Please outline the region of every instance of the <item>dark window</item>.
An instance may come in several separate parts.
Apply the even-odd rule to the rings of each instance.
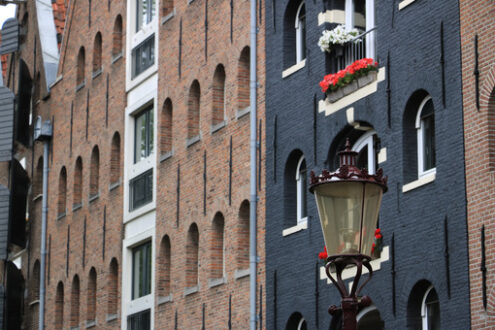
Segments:
[[[153,173],[152,168],[146,172],[138,176],[130,181],[130,199],[131,201],[129,210],[132,211],[138,208],[151,202],[153,197]]]
[[[151,242],[148,242],[132,249],[133,254],[132,267],[133,267],[132,274],[132,300],[145,296],[151,293]]]
[[[153,151],[154,140],[153,127],[153,105],[151,107],[142,112],[137,116],[135,117],[135,121],[134,154],[134,164],[145,158],[149,156]]]
[[[139,45],[133,49],[132,54],[132,66],[133,64],[132,76],[133,78],[143,72],[154,64],[154,35],[153,35],[144,41]]]
[[[424,106],[422,110],[421,117],[421,122],[423,138],[423,170],[426,171],[435,167],[435,134],[434,111],[433,103],[430,98]]]
[[[130,315],[127,319],[127,329],[132,330],[147,330],[151,329],[150,326],[150,310],[146,310],[141,312]]]

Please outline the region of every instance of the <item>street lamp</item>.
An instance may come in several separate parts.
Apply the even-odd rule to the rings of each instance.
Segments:
[[[367,306],[371,304],[371,299],[366,296],[358,298],[359,292],[372,277],[371,257],[370,257],[382,196],[387,189],[387,178],[383,176],[383,169],[378,169],[375,175],[369,174],[366,169],[360,169],[356,167],[357,152],[351,150],[349,140],[347,140],[345,150],[338,153],[340,160],[340,167],[333,173],[325,170],[318,176],[311,172],[309,192],[314,192],[328,256],[326,270],[327,275],[337,288],[342,296],[342,307],[337,307],[333,305],[329,308],[329,313],[333,314],[342,311],[343,315],[343,330],[353,330],[357,328],[356,317],[358,308]],[[349,292],[342,278],[342,272],[350,265],[356,265],[356,274]],[[358,283],[362,273],[362,266],[366,267],[370,273],[368,278],[358,289]],[[330,267],[335,267],[336,279],[330,274]]]

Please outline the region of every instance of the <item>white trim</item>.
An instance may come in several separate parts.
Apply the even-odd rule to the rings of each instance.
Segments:
[[[421,119],[422,112],[426,103],[433,98],[429,95],[425,97],[418,108],[415,120],[415,125],[417,132],[417,154],[418,178],[424,177],[431,173],[435,172],[435,167],[424,171],[424,142],[423,138],[424,132],[424,123]],[[435,134],[435,132],[432,133]],[[434,117],[434,112],[433,115]]]
[[[305,28],[306,24],[306,22],[304,22],[304,26],[302,28],[301,25],[300,14],[301,10],[305,5],[305,1],[301,1],[301,3],[298,8],[296,14],[295,22],[296,38],[296,62],[298,63],[305,59],[305,50],[302,46],[304,41],[303,28]]]
[[[289,76],[298,71],[304,67],[305,67],[306,59],[305,59],[301,61],[284,70],[282,73],[282,78],[285,78]]]
[[[417,0],[405,0],[401,1],[398,5],[398,7],[399,11],[403,9],[409,5],[415,2]]]
[[[370,312],[371,312],[378,309],[377,308],[375,305],[370,305],[372,306],[368,306],[360,310],[356,317],[356,321],[359,322],[362,318],[363,317]]]
[[[354,29],[354,0],[346,0],[345,3],[345,27],[346,31],[350,31],[353,27]]]
[[[432,182],[434,181],[436,177],[436,173],[435,169],[431,169],[434,171],[430,173],[421,177],[414,181],[407,184],[403,185],[402,190],[403,193],[407,192],[427,184]]]
[[[307,221],[301,221],[301,222],[297,224],[297,225],[283,230],[282,232],[282,236],[287,236],[308,228]]]
[[[435,289],[434,288],[433,285],[430,285],[426,291],[422,299],[421,308],[422,328],[424,330],[429,330],[428,325],[428,318],[426,304],[426,300],[431,291]]]
[[[307,222],[307,213],[304,217],[302,213],[304,202],[308,202],[302,199],[308,195],[304,194],[307,188],[303,183],[302,179],[300,175],[301,167],[305,159],[304,155],[302,155],[299,160],[296,169],[296,178],[295,176],[296,184],[296,207],[297,223]]]
[[[429,95],[425,97],[418,108],[418,110],[415,119],[415,128],[418,129],[420,128],[421,124],[421,115],[423,108],[427,101],[432,99],[433,98]]]
[[[324,12],[320,12],[318,15],[318,25],[320,26],[326,23],[341,24],[345,24],[345,11],[343,10],[328,10]]]
[[[369,174],[375,174],[376,169],[375,158],[374,141],[374,137],[376,134],[376,130],[369,130],[358,139],[354,144],[352,148],[353,151],[360,152],[366,145],[368,148],[368,170]]]

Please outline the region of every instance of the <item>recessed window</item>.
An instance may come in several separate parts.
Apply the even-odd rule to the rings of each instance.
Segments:
[[[146,330],[151,329],[150,316],[150,310],[146,310],[141,312],[130,315],[127,318],[127,329],[130,330]]]
[[[150,23],[153,19],[155,15],[156,5],[155,6],[156,0],[136,0],[136,32],[142,29],[142,27]]]
[[[153,105],[148,108],[135,117],[135,121],[134,152],[134,163],[137,163],[143,159],[148,157],[153,153],[154,137],[153,126],[154,128],[153,121],[154,120],[153,113]]]
[[[141,207],[151,202],[153,198],[153,173],[152,168],[146,172],[138,176],[130,181],[130,205],[129,210],[132,211]]]
[[[301,156],[298,163],[296,173],[297,199],[297,225],[307,221],[307,171],[306,164],[304,156]]]
[[[418,152],[418,176],[420,177],[431,173],[435,171],[436,162],[435,155],[435,132],[434,109],[433,103],[431,97],[427,96],[421,103],[417,114],[416,121]]]
[[[296,32],[296,63],[298,63],[306,58],[306,20],[305,5],[303,1],[299,7],[296,16],[295,26]]]
[[[370,130],[360,137],[354,144],[352,150],[358,152],[357,161],[357,167],[361,169],[366,169],[369,174],[375,174],[376,168],[377,166],[375,144],[376,134],[374,130]]]
[[[284,68],[288,68],[303,61],[306,57],[306,9],[304,1],[296,0],[289,1],[289,3],[285,12],[284,19],[283,44],[283,56]]]
[[[441,329],[440,324],[440,310],[439,299],[437,294],[433,286],[430,286],[427,290],[425,294],[423,299],[421,311],[422,323],[422,330],[434,330]]]
[[[151,293],[151,261],[152,263],[151,254],[151,241],[148,242],[132,249],[132,295],[131,299],[134,300],[147,295]],[[141,329],[140,327],[135,329]]]
[[[294,150],[289,157],[286,164],[284,176],[284,227],[285,229],[294,227],[299,225],[304,226],[307,222],[307,164],[303,153],[299,150]]]
[[[154,34],[152,35],[132,50],[132,76],[133,78],[137,76],[143,72],[154,64],[155,42]]]
[[[294,312],[290,317],[286,325],[285,329],[288,330],[306,330],[308,329],[306,320],[304,319],[303,315],[298,312]]]

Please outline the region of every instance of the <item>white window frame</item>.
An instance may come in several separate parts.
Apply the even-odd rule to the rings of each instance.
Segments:
[[[345,28],[347,32],[354,28],[355,24],[354,13],[354,0],[346,0],[345,5]],[[375,0],[366,0],[365,6],[366,10],[366,25],[365,27],[367,32],[375,27],[375,6],[374,4]],[[376,54],[375,45],[375,34],[376,33],[372,32],[367,34],[366,41],[366,53],[368,57],[375,59]]]
[[[303,186],[303,181],[300,175],[300,169],[302,164],[305,160],[305,159],[304,155],[302,155],[299,160],[297,165],[296,172],[296,185],[297,189],[296,193],[297,195],[296,199],[297,211],[297,225],[301,225],[307,223],[307,213],[304,217],[302,216],[303,204],[304,202],[308,202],[303,200],[303,197],[307,197],[306,193],[303,196],[303,189],[307,189],[307,188],[304,184]],[[307,166],[306,169],[307,171]]]
[[[418,164],[417,162],[418,170],[418,178],[428,176],[436,173],[436,166],[430,169],[425,171],[424,166],[424,143],[423,139],[424,131],[424,123],[422,119],[421,121],[421,116],[424,106],[428,101],[433,98],[429,95],[424,98],[419,107],[416,116],[415,123],[415,127],[417,131],[417,156]]]
[[[300,18],[300,15],[302,7],[305,6],[305,1],[301,1],[296,13],[295,23],[296,37],[296,64],[305,60],[306,56],[305,51],[305,47],[303,47],[305,35],[304,37],[303,33],[303,29]],[[306,15],[305,13],[304,25],[306,26]]]
[[[375,174],[376,170],[376,154],[374,146],[374,138],[376,134],[376,130],[369,130],[356,141],[353,146],[352,150],[359,153],[366,145],[368,148],[368,174]]]
[[[421,307],[422,328],[424,330],[432,330],[428,328],[428,315],[426,303],[426,300],[432,289],[433,291],[434,287],[433,285],[430,285],[426,291],[423,297]]]

